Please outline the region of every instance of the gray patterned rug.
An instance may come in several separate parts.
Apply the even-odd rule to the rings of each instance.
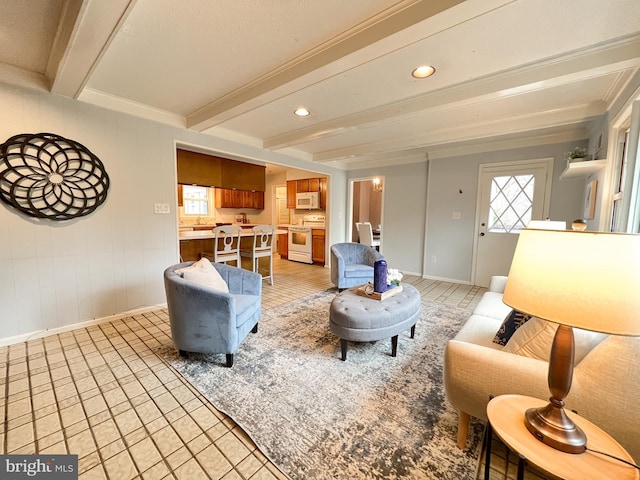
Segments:
[[[469,313],[459,308],[423,300],[421,318],[416,325],[416,338],[411,340],[407,331],[399,336],[397,358],[391,357],[390,339],[373,343],[350,344],[346,363],[341,361],[339,341],[328,329],[329,305],[336,292],[329,290],[280,307],[264,311],[257,335],[249,334],[236,353],[232,369],[224,368],[224,355],[205,355],[191,354],[189,359],[181,359],[175,350],[165,351],[169,362],[219,409],[239,424],[268,458],[292,479],[474,479],[483,426],[472,422],[469,433],[474,436],[469,449],[463,452],[455,445],[457,416],[445,400],[442,382],[442,361],[444,345],[459,330]]]

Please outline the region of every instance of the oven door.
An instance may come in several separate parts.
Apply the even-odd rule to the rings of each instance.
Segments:
[[[290,227],[288,235],[288,259],[291,260],[310,264],[313,263],[312,258],[312,237],[311,228],[297,227]]]

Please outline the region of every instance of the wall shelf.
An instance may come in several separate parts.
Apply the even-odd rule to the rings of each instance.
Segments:
[[[559,178],[561,180],[571,178],[588,176],[603,168],[607,162],[604,158],[600,160],[590,160],[578,162],[572,162],[574,163],[567,162],[567,167],[562,173]]]

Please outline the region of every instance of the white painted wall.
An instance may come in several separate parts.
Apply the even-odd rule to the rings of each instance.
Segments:
[[[479,164],[555,157],[550,209],[550,219],[555,220],[565,220],[569,226],[573,219],[582,217],[582,201],[584,193],[584,179],[578,178],[559,181],[559,176],[567,165],[563,154],[577,146],[586,146],[584,141],[485,153],[445,159],[431,160],[431,166],[429,188],[429,205],[427,215],[426,258],[431,259],[435,254],[437,262],[428,262],[424,275],[462,282],[470,282],[472,269]],[[462,213],[458,221],[451,218],[454,211]]]
[[[427,162],[418,163],[368,169],[362,169],[349,172],[349,179],[356,179],[380,176],[384,176],[383,193],[383,237],[381,250],[390,268],[396,268],[407,273],[421,274],[424,243],[427,179]]]
[[[0,202],[0,223],[3,228],[0,237],[0,343],[24,340],[26,335],[41,335],[46,331],[164,303],[165,299],[162,271],[179,260],[177,232],[175,150],[176,142],[200,146],[215,152],[232,152],[239,156],[285,165],[311,167],[338,179],[337,188],[345,188],[344,172],[268,151],[114,112],[59,96],[0,85],[0,143],[19,133],[51,132],[80,142],[100,158],[110,177],[111,185],[106,202],[94,214],[67,222],[38,221],[22,215]],[[170,215],[153,214],[153,203],[168,203],[171,207]],[[333,235],[344,235],[344,229],[337,218],[330,241],[338,241]],[[331,196],[344,203],[344,193]]]

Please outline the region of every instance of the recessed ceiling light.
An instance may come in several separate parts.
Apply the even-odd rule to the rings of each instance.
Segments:
[[[420,66],[413,70],[412,74],[411,74],[414,78],[423,79],[421,78],[426,78],[434,74],[436,70],[435,71],[435,67],[426,65],[424,66]]]
[[[303,107],[298,107],[294,112],[294,114],[298,116],[303,117],[310,115],[310,111]]]

